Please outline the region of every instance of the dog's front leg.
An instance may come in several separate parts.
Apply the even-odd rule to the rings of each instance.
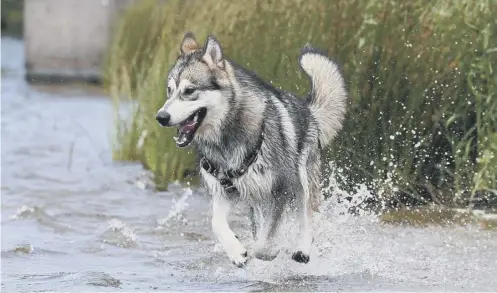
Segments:
[[[246,263],[248,259],[247,251],[237,238],[234,232],[230,229],[227,218],[229,214],[230,206],[229,202],[226,199],[219,195],[213,195],[213,206],[212,225],[213,231],[230,259],[236,266],[243,267]]]
[[[249,210],[249,218],[251,226],[251,230],[254,241],[257,240],[257,225],[255,211],[254,207],[250,207]]]

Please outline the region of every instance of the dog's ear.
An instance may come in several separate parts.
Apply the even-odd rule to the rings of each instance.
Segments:
[[[199,49],[198,43],[196,41],[194,36],[192,32],[187,32],[185,34],[181,44],[180,50],[182,55],[190,53],[198,49]]]
[[[218,67],[222,69],[224,68],[224,61],[222,49],[220,44],[216,38],[212,35],[208,35],[204,48],[204,51],[203,60],[212,68]]]

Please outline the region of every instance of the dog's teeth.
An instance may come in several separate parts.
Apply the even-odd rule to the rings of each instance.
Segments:
[[[187,140],[188,139],[184,136],[180,135],[176,137],[173,137],[176,143],[178,143],[182,144],[186,142]]]
[[[198,118],[198,114],[197,113],[194,117],[193,121],[196,122],[197,122]]]

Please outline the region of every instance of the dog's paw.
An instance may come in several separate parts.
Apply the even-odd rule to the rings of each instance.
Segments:
[[[248,257],[248,253],[246,250],[245,252],[237,256],[231,256],[230,258],[233,264],[239,268],[242,268],[246,266],[248,262],[249,258]]]
[[[292,259],[295,261],[301,263],[305,263],[305,264],[309,262],[310,258],[310,256],[309,255],[302,252],[303,251],[298,251],[294,253],[293,252]]]
[[[254,243],[250,249],[250,255],[258,259],[265,261],[271,261],[275,259],[279,253],[280,249],[271,245],[265,245],[257,243]]]
[[[247,263],[249,259],[249,255],[247,249],[239,242],[235,242],[226,249],[226,252],[229,258],[233,264],[240,268],[244,267]]]

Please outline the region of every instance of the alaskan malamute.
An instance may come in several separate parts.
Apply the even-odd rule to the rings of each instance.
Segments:
[[[341,128],[346,109],[347,94],[342,76],[336,65],[324,54],[306,44],[302,49],[299,59],[300,67],[310,77],[312,89],[307,98],[298,98],[294,95],[276,88],[246,69],[225,58],[220,43],[213,35],[209,35],[203,47],[199,46],[193,34],[188,31],[181,42],[179,57],[167,76],[167,100],[157,114],[156,120],[164,127],[178,127],[178,134],[175,138],[178,147],[193,146],[199,158],[200,173],[207,192],[212,198],[213,208],[212,225],[213,231],[234,265],[243,266],[252,257],[264,260],[273,260],[281,250],[274,242],[275,235],[281,222],[283,211],[288,209],[297,213],[299,221],[299,242],[292,253],[292,260],[307,264],[313,240],[311,223],[313,210],[317,210],[321,200],[320,180],[321,150],[327,146]],[[247,249],[230,228],[227,219],[231,206],[242,202],[250,206],[252,227],[255,242]]]

